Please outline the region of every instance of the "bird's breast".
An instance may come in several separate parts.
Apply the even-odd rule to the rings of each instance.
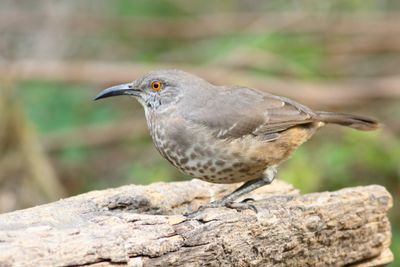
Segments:
[[[266,164],[255,158],[246,158],[247,153],[246,145],[226,139],[218,139],[205,128],[190,124],[177,117],[154,121],[149,126],[150,131],[155,146],[162,156],[181,171],[190,176],[210,182],[221,183],[234,183],[258,178],[266,168]]]

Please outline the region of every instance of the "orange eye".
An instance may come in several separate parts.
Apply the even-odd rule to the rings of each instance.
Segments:
[[[159,91],[160,90],[162,86],[161,82],[157,81],[153,81],[151,84],[151,88],[155,91]]]

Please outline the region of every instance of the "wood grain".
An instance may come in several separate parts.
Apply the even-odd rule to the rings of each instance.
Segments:
[[[375,266],[387,264],[393,259],[389,249],[391,233],[387,212],[392,205],[392,198],[385,188],[375,185],[343,189],[335,192],[325,192],[302,195],[290,185],[277,181],[251,193],[259,213],[249,210],[240,212],[225,208],[206,209],[191,216],[183,215],[235,188],[235,185],[219,185],[195,180],[186,182],[158,183],[146,186],[129,185],[118,188],[91,192],[33,208],[0,215],[0,266],[108,266],[117,265],[140,266],[338,266],[346,265],[363,266]]]

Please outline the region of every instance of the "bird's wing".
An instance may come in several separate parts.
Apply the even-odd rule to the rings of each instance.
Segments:
[[[250,134],[258,136],[262,136],[267,140],[273,140],[279,137],[279,132],[297,125],[312,122],[315,115],[312,110],[292,100],[257,91],[249,88],[241,87],[223,88],[203,105],[192,110],[190,116],[185,117],[195,123],[213,130],[214,134],[219,138],[237,138]]]

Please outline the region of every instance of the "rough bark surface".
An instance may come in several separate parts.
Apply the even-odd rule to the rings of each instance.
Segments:
[[[84,265],[101,266],[121,265],[138,266],[338,266],[346,265],[357,266],[376,266],[388,264],[393,259],[389,249],[391,234],[387,213],[392,205],[392,198],[385,188],[376,185],[344,189],[339,191],[302,195],[290,185],[277,181],[254,192],[251,196],[258,211],[246,210],[241,212],[225,208],[209,208],[190,216],[183,215],[235,188],[235,185],[219,185],[193,180],[188,182],[158,183],[147,186],[128,186],[100,191],[95,191],[28,209],[0,215],[0,266],[80,266]]]

